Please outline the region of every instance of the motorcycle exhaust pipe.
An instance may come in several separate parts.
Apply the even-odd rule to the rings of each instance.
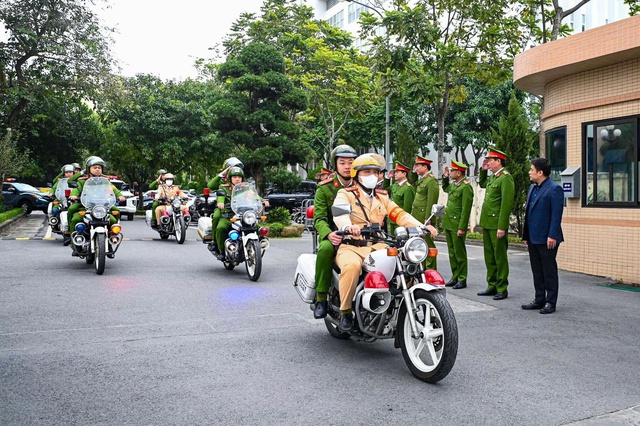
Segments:
[[[110,244],[114,252],[118,247],[120,243],[121,243],[123,238],[122,234],[115,234],[117,235],[112,235],[109,239]]]
[[[86,239],[84,235],[74,232],[72,235],[72,239],[76,247],[84,246],[86,242]]]
[[[238,248],[237,244],[229,239],[225,241],[225,250],[230,253],[234,253],[237,252]]]

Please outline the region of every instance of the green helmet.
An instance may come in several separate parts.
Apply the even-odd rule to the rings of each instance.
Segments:
[[[85,165],[87,170],[91,167],[95,165],[99,165],[103,168],[103,172],[106,167],[105,163],[100,157],[96,156],[91,156],[85,161]]]
[[[157,173],[159,175],[165,174],[168,172],[164,169],[159,169]]]
[[[74,166],[71,164],[66,164],[61,168],[61,172],[64,174],[66,172],[74,172]]]
[[[344,144],[335,147],[332,151],[330,155],[330,163],[334,170],[337,170],[337,157],[351,158],[355,158],[359,156],[351,146]]]
[[[73,166],[74,170],[80,170],[81,168],[80,164],[75,162],[71,164]]]
[[[233,167],[238,167],[242,169],[244,168],[244,167],[243,163],[237,158],[235,157],[231,157],[224,161],[224,168]]]
[[[238,166],[233,166],[235,167],[231,167],[228,173],[228,178],[230,178],[234,176],[241,176],[244,180],[244,173],[242,169]]]

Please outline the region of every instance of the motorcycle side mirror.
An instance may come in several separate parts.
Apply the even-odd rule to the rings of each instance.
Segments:
[[[431,213],[432,216],[441,217],[445,214],[444,213],[445,206],[440,204],[435,204],[432,206]]]
[[[204,188],[204,191],[203,189],[204,196],[208,196],[206,197],[210,196],[210,188]]]
[[[78,188],[78,183],[76,182],[67,182],[67,186],[71,188]]]
[[[333,204],[331,210],[333,217],[337,216],[350,215],[352,211],[352,208],[350,204]]]

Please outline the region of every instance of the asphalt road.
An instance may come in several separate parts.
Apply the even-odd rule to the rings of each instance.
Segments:
[[[115,259],[108,259],[105,273],[100,277],[57,239],[48,240],[42,217],[35,213],[0,234],[0,425],[98,424],[121,425],[210,424],[321,424],[562,425],[576,422],[583,425],[640,424],[640,346],[638,342],[640,318],[640,293],[601,286],[605,279],[562,271],[558,311],[550,316],[520,309],[520,305],[532,300],[533,292],[527,255],[519,250],[510,252],[511,268],[509,298],[500,302],[475,295],[483,286],[484,267],[481,247],[469,246],[471,266],[470,288],[447,292],[458,322],[460,341],[457,361],[450,375],[437,384],[426,384],[414,378],[390,340],[372,343],[334,340],[298,296],[291,284],[298,255],[311,249],[309,236],[298,239],[274,239],[264,258],[263,273],[258,283],[250,282],[242,266],[227,272],[189,229],[185,245],[177,245],[174,239],[163,241],[138,218],[131,222],[123,221],[125,239]],[[448,279],[449,271],[445,245],[440,243],[439,271]]]

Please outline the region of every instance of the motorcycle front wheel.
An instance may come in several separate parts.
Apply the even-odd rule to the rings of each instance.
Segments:
[[[418,379],[430,383],[438,382],[448,375],[456,361],[458,345],[458,334],[457,325],[452,308],[444,296],[440,292],[432,291],[416,290],[414,294],[417,309],[416,320],[419,336],[413,338],[409,316],[405,303],[403,303],[399,315],[397,332],[403,357],[409,369]]]
[[[175,227],[175,234],[177,241],[178,244],[183,244],[185,240],[186,236],[186,228],[183,216],[178,216],[180,217],[176,220]]]
[[[255,240],[249,240],[246,247],[247,255],[245,261],[246,270],[250,280],[255,281],[259,279],[261,273],[262,263],[261,247],[259,241]]]
[[[105,255],[106,257],[106,250],[105,234],[98,234],[96,237],[96,250],[95,267],[97,275],[102,275],[105,269],[106,260]]]

